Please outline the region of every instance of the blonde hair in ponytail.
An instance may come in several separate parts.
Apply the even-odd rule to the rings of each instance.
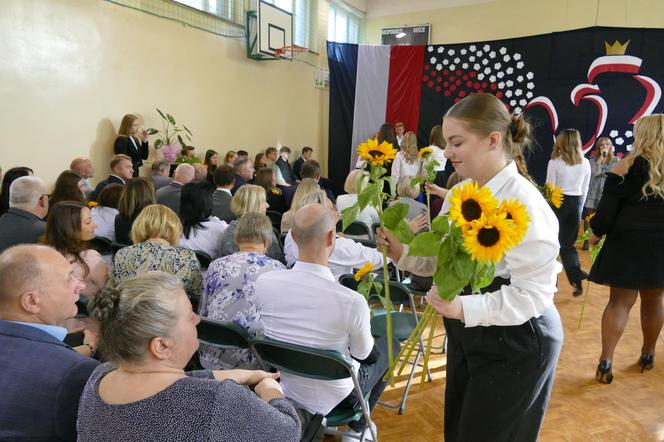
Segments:
[[[465,98],[449,109],[444,118],[453,118],[464,122],[471,131],[482,136],[488,136],[493,132],[501,132],[506,157],[514,161],[520,174],[531,181],[533,181],[528,172],[524,154],[524,150],[531,142],[531,126],[523,116],[515,116],[510,114],[503,103],[496,96],[489,94],[476,94]]]
[[[634,148],[629,157],[641,156],[649,162],[649,178],[642,188],[643,198],[654,197],[664,198],[664,114],[653,114],[641,118],[634,124]]]

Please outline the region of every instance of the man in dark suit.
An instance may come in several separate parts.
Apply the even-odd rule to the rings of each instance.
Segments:
[[[156,191],[172,182],[172,178],[169,177],[170,165],[167,161],[154,161],[151,167],[151,173],[150,178],[154,185],[155,191]]]
[[[76,440],[76,423],[79,400],[84,387],[91,373],[98,365],[97,361],[72,349],[62,342],[68,330],[58,325],[77,314],[76,301],[85,285],[75,277],[70,262],[51,247],[32,245],[21,245],[9,249],[0,255],[0,359],[2,367],[0,371],[0,440],[22,440],[63,441]],[[86,332],[83,346],[89,355],[95,351],[96,341],[93,334]]]
[[[49,206],[48,194],[42,180],[33,176],[24,176],[13,181],[10,187],[9,211],[0,217],[0,253],[9,247],[19,244],[32,244],[37,243],[39,237],[45,233],[45,223],[43,219],[47,214]]]
[[[90,201],[95,201],[103,188],[110,183],[116,183],[124,186],[127,181],[133,179],[133,166],[131,160],[131,158],[126,155],[121,154],[112,156],[110,163],[111,173],[104,181],[99,182],[90,196]]]
[[[217,168],[214,173],[214,180],[217,187],[213,195],[213,201],[212,214],[222,220],[229,223],[238,217],[231,211],[232,194],[231,191],[235,184],[236,175],[234,169],[228,165],[222,165]]]
[[[279,151],[280,157],[276,160],[276,164],[280,171],[283,178],[288,184],[292,184],[296,183],[297,179],[289,162],[288,162],[291,151],[289,147],[285,146],[282,146]]]
[[[143,160],[147,159],[149,155],[149,148],[147,139],[148,135],[146,130],[139,130],[139,120],[135,115],[129,114],[123,118],[119,132],[119,135],[115,142],[114,147],[115,154],[123,154],[129,156],[131,160],[133,168],[133,176],[136,177],[139,175],[139,169],[143,164]]]
[[[181,191],[183,186],[193,181],[195,176],[195,169],[191,164],[183,163],[177,166],[174,173],[173,181],[169,184],[159,189],[156,193],[156,200],[158,204],[162,204],[170,208],[179,216],[180,212]]]
[[[254,167],[250,160],[246,159],[239,159],[234,163],[235,177],[235,183],[232,189],[232,194],[235,194],[238,188],[245,184],[249,182],[253,179],[255,171]]]
[[[320,164],[316,160],[310,159],[303,164],[301,171],[302,179],[309,178],[313,179],[319,182],[321,177],[321,171]],[[298,187],[298,183],[284,188],[283,189],[284,200],[287,208],[290,210],[295,193]],[[329,199],[334,202],[335,199],[333,193],[328,189],[322,188],[326,193]]]
[[[298,180],[302,180],[301,173],[301,169],[304,162],[310,160],[313,154],[313,148],[306,146],[302,150],[302,155],[295,162],[293,166],[293,172]]]

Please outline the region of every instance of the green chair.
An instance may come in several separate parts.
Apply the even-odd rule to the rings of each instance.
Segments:
[[[197,328],[198,338],[200,343],[221,349],[239,349],[246,350],[252,353],[262,365],[264,365],[254,347],[251,335],[241,326],[231,321],[218,320],[201,317]]]
[[[355,407],[341,408],[335,408],[326,417],[326,434],[355,436],[349,433],[338,430],[335,428],[357,420],[364,415],[367,425],[358,439],[363,442],[368,428],[375,441],[376,437],[371,426],[370,412],[368,404],[368,393],[365,397],[362,393],[361,388],[352,364],[342,355],[338,352],[313,348],[272,339],[265,337],[257,337],[254,341],[254,346],[261,359],[281,372],[287,373],[310,379],[331,381],[351,378],[354,385],[354,391],[358,399],[358,403]]]

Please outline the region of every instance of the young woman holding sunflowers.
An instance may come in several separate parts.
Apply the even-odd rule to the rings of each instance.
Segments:
[[[520,175],[523,145],[529,140],[530,126],[524,119],[510,115],[501,101],[493,95],[477,94],[463,99],[449,110],[443,120],[443,130],[447,144],[445,155],[453,164],[457,172],[471,180],[454,187],[446,197],[441,213],[447,213],[458,224],[467,223],[464,246],[473,259],[488,259],[505,254],[496,264],[494,281],[479,294],[471,294],[466,290],[448,303],[440,298],[434,285],[426,299],[444,318],[448,341],[448,352],[445,397],[445,440],[449,442],[464,441],[536,441],[549,398],[563,338],[563,332],[559,315],[553,301],[560,265],[556,260],[558,253],[558,223],[551,208],[531,181]],[[381,230],[378,241],[398,267],[424,275],[430,275],[437,270],[437,258],[408,256],[408,247],[386,230]],[[496,203],[509,212],[510,208],[527,207],[505,216],[487,219]],[[529,218],[531,224],[514,239],[515,217]],[[478,186],[466,186],[474,180]]]

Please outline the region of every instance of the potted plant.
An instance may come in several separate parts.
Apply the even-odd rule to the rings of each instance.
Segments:
[[[149,128],[147,132],[150,135],[158,134],[158,138],[154,143],[154,149],[161,149],[165,160],[174,163],[182,148],[187,146],[183,136],[189,141],[191,141],[192,132],[185,126],[178,126],[173,116],[168,113],[165,114],[157,108],[156,109],[162,119],[163,130],[160,131],[154,128]]]

